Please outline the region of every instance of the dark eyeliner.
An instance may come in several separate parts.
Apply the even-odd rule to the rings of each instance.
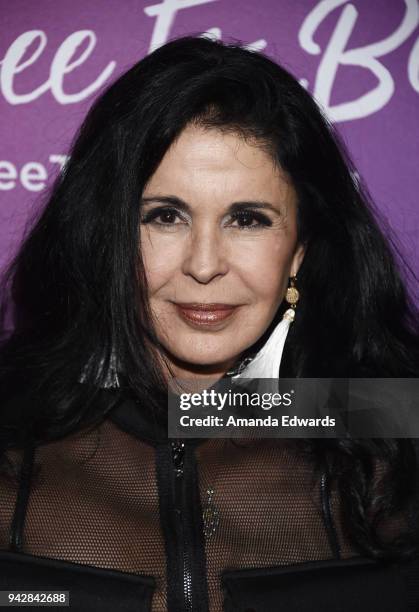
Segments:
[[[164,206],[158,206],[141,216],[141,223],[144,224],[150,223],[160,216],[161,214],[166,212],[170,212],[180,217],[179,212],[176,208],[172,207]],[[165,224],[161,222],[161,225],[170,225],[169,223]]]
[[[255,211],[251,209],[242,210],[232,213],[231,217],[234,221],[250,217],[258,221],[257,225],[243,226],[239,226],[239,229],[256,229],[262,226],[268,227],[272,226],[272,222],[270,218],[263,214],[259,212]]]

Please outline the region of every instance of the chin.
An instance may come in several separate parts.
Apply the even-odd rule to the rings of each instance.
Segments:
[[[234,360],[234,356],[230,355],[210,354],[206,353],[188,354],[183,354],[175,355],[175,357],[183,362],[192,366],[202,366],[215,367]]]
[[[195,368],[222,369],[223,364],[228,364],[227,370],[240,352],[225,351],[225,344],[217,350],[217,347],[212,347],[211,350],[206,349],[201,351],[197,346],[193,351],[177,350],[172,346],[170,351],[166,346],[171,359],[176,362],[177,361],[179,365],[185,368]]]

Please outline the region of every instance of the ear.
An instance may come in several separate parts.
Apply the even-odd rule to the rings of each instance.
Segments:
[[[305,255],[306,245],[299,243],[296,248],[295,252],[292,259],[290,271],[290,276],[296,276],[303,260]]]

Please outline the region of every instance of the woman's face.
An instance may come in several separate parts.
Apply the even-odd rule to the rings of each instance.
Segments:
[[[176,376],[188,378],[189,374],[224,374],[243,351],[255,343],[267,329],[284,297],[290,275],[296,274],[303,257],[303,248],[297,244],[296,193],[287,176],[277,167],[266,152],[237,135],[190,125],[185,129],[167,152],[144,190],[142,203],[140,233],[142,254],[149,288],[149,299],[159,339]]]

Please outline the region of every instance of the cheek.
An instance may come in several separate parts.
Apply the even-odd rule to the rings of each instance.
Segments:
[[[149,290],[150,298],[163,286],[172,279],[182,262],[182,249],[179,241],[173,240],[167,240],[167,237],[156,235],[146,229],[141,231],[141,253]]]
[[[272,305],[278,306],[285,293],[288,282],[288,277],[292,259],[292,250],[293,244],[288,241],[280,240],[276,239],[262,241],[258,244],[254,244],[252,248],[247,250],[247,254],[237,258],[240,263],[241,276],[252,291],[256,299],[260,302],[264,302],[268,307]]]

